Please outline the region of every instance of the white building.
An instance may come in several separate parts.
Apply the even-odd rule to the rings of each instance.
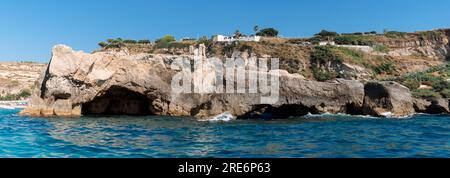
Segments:
[[[332,46],[336,45],[334,41],[321,41],[320,43],[319,41],[319,46],[334,45]]]
[[[258,42],[262,39],[261,38],[260,36],[253,36],[239,37],[231,36],[217,35],[213,37],[213,41],[220,42],[230,42],[241,41]]]

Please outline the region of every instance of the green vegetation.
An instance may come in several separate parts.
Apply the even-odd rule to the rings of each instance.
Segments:
[[[376,66],[373,67],[373,71],[377,74],[385,74],[392,75],[396,73],[397,72],[394,63],[390,62],[385,62],[380,65]]]
[[[417,98],[430,99],[435,98],[439,98],[442,96],[439,93],[432,90],[427,89],[417,90],[418,89],[412,91],[412,93],[413,97]]]
[[[343,35],[341,36],[335,37],[334,41],[338,44],[347,45],[361,45],[372,46],[377,43],[375,41],[375,36],[356,35]]]
[[[442,32],[438,31],[425,31],[423,32],[419,32],[420,37],[423,39],[435,39],[440,37],[444,34]]]
[[[314,36],[327,37],[335,37],[340,35],[336,32],[329,31],[325,30],[322,30],[322,31],[314,35]]]
[[[446,98],[450,98],[450,89],[445,89],[441,91],[441,95]]]
[[[208,47],[209,46],[213,43],[212,39],[210,39],[206,36],[205,36],[201,37],[201,38],[197,40],[196,45],[204,44],[204,45]]]
[[[446,81],[450,78],[450,64],[446,64],[446,65],[434,67],[422,72],[418,72],[395,78],[387,79],[388,80],[393,80],[398,82],[404,85],[410,89],[415,97],[421,98],[425,98],[450,97],[450,82]],[[418,89],[421,84],[430,85],[433,89]]]
[[[167,35],[161,38],[156,40],[155,43],[159,43],[166,42],[168,43],[177,41],[176,40],[175,37],[171,35]]]
[[[107,39],[107,41],[105,42],[100,42],[98,45],[103,48],[107,49],[114,48],[120,48],[124,47],[128,45],[143,44],[149,44],[152,42],[149,40],[140,40],[138,41],[130,39],[123,40],[122,38],[117,38],[115,39]]]
[[[391,31],[387,31],[386,33],[385,31],[385,36],[389,38],[395,38],[393,39],[400,38],[404,38],[409,34],[405,32]]]
[[[185,46],[185,44],[183,43],[178,43],[174,42],[176,41],[175,37],[174,37],[170,35],[167,35],[162,38],[156,40],[155,42],[155,46],[157,49],[166,48],[176,48],[180,47],[184,48]]]
[[[374,51],[378,52],[385,53],[389,52],[389,47],[385,45],[375,45],[374,47]]]
[[[312,43],[314,43],[316,44],[320,42],[321,41],[327,41],[334,40],[336,36],[337,38],[339,35],[339,34],[335,32],[324,30],[322,30],[322,31],[314,35],[315,36],[311,38],[308,40]]]
[[[26,90],[21,91],[21,93],[17,94],[9,94],[5,96],[0,96],[0,101],[8,101],[19,100],[23,98],[27,98],[31,96],[31,91],[26,89]]]
[[[140,40],[136,42],[139,44],[151,44],[151,41],[149,40]]]
[[[330,71],[318,68],[319,67],[313,67],[312,70],[313,75],[316,80],[324,82],[325,81],[334,79],[338,77],[338,74],[336,72],[332,71]]]
[[[318,46],[316,47],[315,47],[310,56],[311,58],[311,62],[315,64],[319,64],[320,65],[325,64],[329,62],[337,60],[338,61],[342,61],[342,60],[335,52],[336,47],[332,46]]]
[[[273,37],[274,37],[278,36],[279,32],[279,31],[273,28],[264,28],[266,29],[258,30],[260,31],[255,34],[258,36]],[[256,26],[254,30],[258,29],[256,28]]]

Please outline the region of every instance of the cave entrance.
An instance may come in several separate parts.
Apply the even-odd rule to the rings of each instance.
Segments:
[[[112,87],[103,95],[94,99],[93,101],[83,104],[82,109],[82,114],[85,115],[131,115],[136,116],[153,115],[149,107],[151,101],[144,95],[130,90],[122,87]]]

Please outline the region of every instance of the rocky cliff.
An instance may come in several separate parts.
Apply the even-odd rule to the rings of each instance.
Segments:
[[[41,73],[45,68],[46,64],[35,63],[31,62],[0,62],[0,97],[9,99],[8,96],[14,96],[19,94],[24,91],[28,92],[32,90],[35,82],[38,78]]]
[[[39,116],[60,116],[67,117],[94,114],[160,115],[175,116],[191,116],[201,119],[206,119],[227,112],[239,118],[267,117],[282,118],[293,116],[299,116],[308,114],[333,113],[368,114],[378,116],[390,115],[395,116],[405,116],[414,114],[413,103],[409,89],[393,82],[387,83],[377,82],[366,85],[360,82],[340,79],[328,82],[320,82],[304,80],[302,76],[282,71],[277,73],[267,72],[268,76],[275,75],[280,76],[279,98],[278,102],[271,104],[261,104],[261,94],[202,94],[184,93],[174,94],[171,87],[173,77],[180,71],[171,67],[174,60],[179,57],[193,59],[195,55],[184,55],[178,56],[163,54],[152,54],[144,53],[130,54],[122,52],[101,51],[90,54],[73,50],[69,47],[62,45],[54,46],[51,61],[36,83],[32,98],[27,109],[22,111],[20,115]],[[204,71],[204,75],[214,75],[216,71]],[[199,57],[205,57],[204,49],[200,49]],[[247,68],[246,73],[254,72]]]

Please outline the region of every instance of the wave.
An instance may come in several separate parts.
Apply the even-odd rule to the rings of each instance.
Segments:
[[[207,121],[212,122],[227,122],[231,121],[236,120],[236,117],[232,115],[232,114],[228,112],[224,112],[224,113],[218,115],[213,117],[213,118],[207,120]]]

